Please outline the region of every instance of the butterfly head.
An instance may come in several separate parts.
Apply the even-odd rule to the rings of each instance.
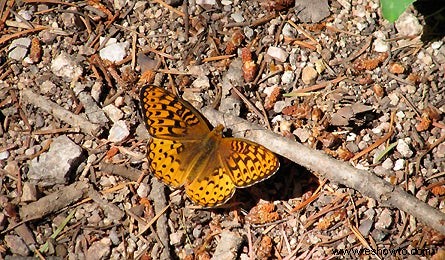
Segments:
[[[224,128],[224,126],[220,124],[218,124],[213,130],[214,133],[218,135],[222,135]]]

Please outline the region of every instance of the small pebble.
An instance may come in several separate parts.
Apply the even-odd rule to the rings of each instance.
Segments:
[[[302,76],[301,76],[303,83],[307,84],[305,85],[310,85],[314,84],[318,76],[318,72],[312,67],[310,66],[306,66],[302,71]]]
[[[19,38],[12,41],[8,49],[9,50],[8,55],[9,58],[15,60],[20,61],[24,59],[28,51],[28,49],[31,44],[31,39],[29,38]]]
[[[105,237],[98,241],[92,243],[88,249],[86,256],[86,259],[107,259],[107,257],[110,254],[111,250],[110,245],[111,247],[111,240],[107,237]]]
[[[185,235],[183,231],[177,231],[179,232],[174,232],[170,234],[170,244],[174,246],[179,245],[184,241],[185,237]]]
[[[299,138],[300,142],[304,143],[308,140],[311,135],[311,133],[308,129],[304,128],[298,128],[293,131],[293,134]]]
[[[146,198],[148,195],[151,189],[150,186],[145,183],[141,183],[138,188],[137,190],[137,194],[142,198]]]
[[[395,162],[393,170],[395,171],[402,170],[405,168],[405,160],[403,159],[397,159],[399,160],[395,160],[397,161]]]
[[[231,18],[237,23],[241,23],[245,21],[244,17],[243,17],[242,13],[236,12],[231,14]]]
[[[409,12],[404,12],[398,19],[395,23],[395,26],[400,36],[416,36],[421,34],[423,30],[423,27],[415,15]]]
[[[56,75],[67,79],[71,81],[78,79],[81,75],[82,75],[83,71],[82,67],[77,63],[75,59],[63,51],[62,53],[52,60],[51,67],[51,71]]]
[[[7,150],[0,152],[0,160],[4,160],[8,159],[8,158],[10,154],[8,150]]]
[[[289,54],[281,48],[272,46],[267,50],[267,55],[268,55],[272,58],[280,62],[285,62]]]
[[[413,155],[413,151],[410,148],[410,147],[407,142],[403,139],[399,139],[397,144],[396,149],[404,158],[409,158]]]
[[[40,86],[40,91],[44,94],[54,93],[57,87],[54,83],[48,80],[45,80]]]
[[[130,132],[125,122],[126,121],[120,120],[116,122],[115,122],[111,129],[110,130],[109,134],[108,139],[110,142],[120,142],[122,141],[129,136]]]
[[[282,74],[281,79],[282,83],[287,84],[288,84],[292,83],[295,77],[295,75],[293,71],[287,70]]]
[[[276,102],[275,101],[274,107],[273,109],[275,113],[280,113],[283,109],[283,108],[287,106],[286,102],[281,100],[280,100]]]
[[[282,34],[286,37],[293,38],[295,38],[297,33],[296,29],[290,25],[291,24],[286,23],[283,28],[282,30]]]
[[[126,51],[130,43],[126,42],[117,42],[117,39],[113,38],[110,38],[106,44],[104,48],[102,48],[99,52],[100,57],[105,60],[109,60],[111,62],[118,62],[123,60],[127,55],[127,51]],[[101,44],[104,39],[105,38],[101,37]]]
[[[392,214],[390,210],[386,208],[382,210],[382,212],[378,218],[377,222],[375,223],[375,227],[378,229],[387,229],[392,224],[393,220]]]
[[[123,112],[115,106],[112,104],[106,105],[103,109],[105,113],[111,120],[111,121],[116,122],[123,118]]]
[[[382,164],[382,167],[388,170],[392,169],[394,166],[394,165],[393,161],[389,158],[387,158],[387,160],[386,158]]]

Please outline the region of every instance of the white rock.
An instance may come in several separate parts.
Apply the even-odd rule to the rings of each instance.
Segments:
[[[355,140],[357,136],[355,133],[349,133],[346,138],[347,143],[348,142],[352,142],[355,141]]]
[[[422,26],[418,20],[416,16],[415,17],[412,13],[406,12],[404,12],[398,19],[395,23],[395,26],[398,32],[401,36],[416,36],[421,34],[423,29]]]
[[[410,148],[407,142],[403,139],[399,139],[397,144],[396,149],[404,158],[409,158],[413,155],[413,151]]]
[[[374,42],[374,50],[377,52],[386,52],[390,50],[390,46],[389,42],[387,42],[380,38],[377,38]]]
[[[0,160],[4,160],[8,158],[10,154],[9,151],[5,150],[7,151],[4,151],[0,152]]]
[[[434,50],[438,50],[443,44],[443,41],[436,41],[431,44],[431,48],[436,49]]]
[[[267,51],[267,55],[268,55],[272,58],[276,60],[281,62],[285,62],[289,54],[284,50],[278,47],[271,46]]]
[[[281,79],[282,83],[286,84],[290,84],[294,80],[295,76],[294,72],[290,70],[286,70],[281,77]]]
[[[115,106],[112,104],[106,105],[103,109],[105,113],[111,120],[111,121],[116,122],[121,119],[123,118],[123,112]]]
[[[182,243],[185,238],[185,235],[183,231],[179,231],[170,234],[170,244],[173,245],[178,245]]]
[[[232,13],[231,16],[231,17],[235,22],[240,23],[245,21],[244,16],[243,18],[242,13],[238,12],[234,12],[236,13]]]
[[[393,171],[403,170],[405,166],[405,160],[403,159],[400,159],[396,160],[393,170],[395,170]]]
[[[394,166],[394,165],[393,161],[389,158],[388,158],[382,163],[382,167],[388,170],[392,169]]]
[[[151,189],[150,190],[150,186],[145,183],[141,183],[138,188],[137,190],[137,194],[142,198],[146,198],[148,195]]]
[[[108,139],[110,142],[118,142],[122,141],[127,137],[128,137],[130,133],[127,126],[126,127],[125,121],[120,120],[116,122],[115,122],[111,129],[110,130],[109,134]]]
[[[108,42],[106,43],[105,47],[100,50],[99,54],[102,59],[108,60],[112,62],[118,62],[124,59],[127,55],[127,51],[129,44],[128,42],[119,42],[114,38],[110,38]],[[103,38],[101,38],[102,42]]]
[[[216,1],[217,0],[196,0],[196,4],[199,5],[215,5],[217,4]]]
[[[66,78],[72,81],[77,79],[82,75],[83,71],[81,66],[79,66],[71,56],[64,52],[63,52],[55,58],[52,62],[51,67],[52,72],[57,76]]]
[[[394,106],[396,106],[398,103],[400,99],[396,92],[393,92],[388,95],[388,96],[390,100],[390,104]]]

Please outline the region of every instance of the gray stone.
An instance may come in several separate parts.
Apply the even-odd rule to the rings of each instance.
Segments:
[[[226,259],[228,260],[233,259],[231,260],[237,259],[238,251],[241,246],[243,242],[243,239],[241,235],[237,233],[225,230],[221,233],[221,237],[219,242],[216,248],[213,256],[211,259],[215,260],[218,259]]]
[[[111,250],[110,248],[111,244],[111,240],[108,238],[104,238],[99,241],[94,242],[89,248],[86,255],[86,259],[107,259],[110,254]]]
[[[83,91],[78,94],[78,97],[81,102],[84,106],[85,112],[89,120],[93,123],[97,124],[104,125],[108,122],[108,118],[106,116],[104,112],[97,104],[90,94],[86,92]]]
[[[308,0],[300,0],[295,2],[295,11],[298,17],[301,22],[312,23],[317,23],[330,15],[329,5],[328,0],[320,0],[316,1]]]
[[[4,240],[6,242],[6,246],[10,249],[11,253],[16,255],[25,256],[29,255],[30,251],[28,247],[23,240],[19,236],[11,235],[5,235]]]
[[[27,202],[36,201],[37,199],[37,190],[35,185],[28,182],[25,182],[23,186],[23,192],[21,198],[21,202]]]
[[[8,49],[9,50],[8,57],[15,60],[20,61],[24,59],[28,51],[28,49],[31,43],[31,39],[27,38],[18,38],[20,39],[13,40],[10,45]]]
[[[82,148],[76,144],[66,136],[60,136],[55,138],[51,144],[49,151],[32,160],[30,163],[28,177],[40,185],[45,186],[50,186],[56,184],[60,184],[67,183],[71,172],[74,169],[81,163]]]

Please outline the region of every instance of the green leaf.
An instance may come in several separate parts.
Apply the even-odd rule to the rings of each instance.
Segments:
[[[380,0],[382,11],[383,17],[392,23],[396,21],[401,14],[406,10],[408,6],[414,2],[416,0]]]

